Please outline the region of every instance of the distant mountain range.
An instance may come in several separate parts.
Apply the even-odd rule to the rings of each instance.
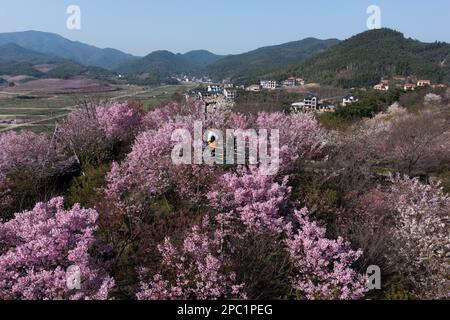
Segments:
[[[138,59],[137,57],[122,52],[114,49],[102,49],[76,41],[71,41],[56,34],[36,31],[28,31],[24,32],[0,33],[0,45],[11,43],[18,45],[26,49],[45,54],[64,58],[86,66],[93,66],[100,67],[111,70],[125,63]]]
[[[415,40],[405,38],[402,33],[388,29],[379,29],[361,33],[330,48],[326,51],[296,64],[282,68],[265,76],[281,79],[291,75],[305,78],[312,82],[316,82],[343,87],[354,87],[369,86],[379,82],[383,78],[388,79],[394,76],[414,76],[431,80],[436,83],[450,83],[450,44],[444,43],[425,43]]]
[[[13,43],[0,45],[0,75],[11,75],[9,76],[22,75],[38,78],[69,78],[82,75],[90,78],[105,79],[109,78],[113,73],[103,68],[90,66],[85,66],[66,59],[49,54],[45,54],[30,50]]]
[[[403,76],[416,76],[438,82],[450,83],[450,43],[424,43],[411,39],[406,39],[402,33],[388,29],[381,29],[364,32],[344,41],[335,39],[323,40],[312,38],[261,48],[242,54],[223,56],[204,50],[197,50],[182,54],[177,54],[167,51],[155,51],[144,57],[140,58],[112,49],[102,49],[89,45],[68,40],[56,34],[33,31],[0,34],[0,75],[29,75],[37,77],[72,77],[80,75],[97,78],[106,79],[119,73],[125,75],[128,81],[145,84],[171,83],[173,75],[183,73],[197,75],[207,75],[216,80],[230,78],[236,83],[250,83],[263,78],[283,79],[290,76],[296,76],[304,78],[311,82],[318,82],[343,87],[356,87],[373,85],[382,78],[389,78],[396,75]],[[52,68],[35,68],[41,64],[51,64]]]

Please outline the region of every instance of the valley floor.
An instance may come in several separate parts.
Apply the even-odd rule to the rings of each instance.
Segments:
[[[106,91],[100,88],[99,91],[87,91],[61,93],[55,92],[55,87],[49,87],[44,89],[44,87],[23,89],[25,88],[9,88],[4,91],[0,91],[0,131],[17,130],[28,129],[37,132],[52,130],[57,120],[61,119],[77,105],[77,101],[89,99],[96,100],[112,100],[119,101],[132,99],[143,103],[145,108],[149,110],[169,100],[176,93],[182,93],[194,87],[192,83],[191,85],[176,85],[153,87],[134,86],[128,85],[116,86],[114,91],[110,89]]]

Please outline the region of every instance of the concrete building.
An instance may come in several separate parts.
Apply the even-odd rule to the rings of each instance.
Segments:
[[[225,97],[230,100],[234,100],[233,101],[237,98],[237,90],[233,88],[225,88],[223,92]]]
[[[278,88],[278,82],[275,80],[261,80],[260,82],[260,86],[264,89],[268,89],[272,90]]]
[[[307,109],[316,109],[316,108],[318,104],[319,99],[316,95],[312,94],[308,94],[304,99],[304,108]]]

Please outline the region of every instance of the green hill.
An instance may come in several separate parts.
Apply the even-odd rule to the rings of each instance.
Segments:
[[[57,67],[44,74],[44,78],[52,78],[69,79],[74,77],[83,76],[91,79],[108,80],[115,75],[110,71],[103,68],[90,66],[85,66],[72,62],[67,62],[57,66]]]
[[[0,75],[26,75],[36,77],[43,76],[43,73],[35,69],[33,66],[39,64],[54,64],[61,63],[65,60],[51,56],[26,49],[12,43],[8,43],[0,46]]]
[[[154,84],[165,82],[170,82],[170,75],[182,73],[192,73],[196,72],[221,58],[221,56],[216,55],[204,50],[192,51],[185,54],[175,54],[168,51],[163,50],[159,51],[156,51],[138,60],[123,65],[115,70],[117,72],[128,76],[129,80],[137,83]]]
[[[24,62],[32,64],[60,63],[65,60],[49,55],[40,53],[30,50],[24,48],[16,44],[12,43],[8,43],[0,46],[0,63],[5,63],[9,62],[16,63],[24,63]]]
[[[206,50],[194,50],[183,54],[183,58],[190,66],[196,70],[202,69],[216,62],[224,57],[224,56],[214,54]]]
[[[132,74],[140,74],[151,73],[166,74],[191,71],[192,67],[188,62],[183,59],[181,55],[178,55],[168,51],[162,50],[153,52],[143,58],[133,62],[125,64],[120,67],[116,69],[117,72],[129,75]]]
[[[348,39],[320,54],[299,63],[266,75],[281,79],[289,75],[299,76],[307,79],[311,82],[319,82],[323,84],[335,85],[343,87],[355,87],[368,86],[378,83],[381,78],[389,78],[396,75],[405,76],[416,76],[438,82],[450,83],[450,69],[449,65],[450,53],[450,44],[444,43],[424,43],[411,39],[406,39],[402,33],[387,29],[381,29],[364,32]]]
[[[321,40],[313,38],[308,38],[303,40],[272,46],[264,47],[242,54],[228,56],[211,65],[205,69],[205,73],[216,79],[231,78],[236,82],[246,82],[260,75],[298,62],[324,51],[340,42],[335,39],[325,40]]]

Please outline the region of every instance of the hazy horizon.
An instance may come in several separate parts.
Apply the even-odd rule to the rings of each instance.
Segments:
[[[194,50],[205,50],[222,55],[243,53],[262,47],[300,40],[310,37],[321,39],[336,39],[344,40],[354,35],[367,30],[366,22],[369,16],[366,11],[369,5],[378,5],[381,10],[381,26],[399,31],[410,37],[425,42],[443,41],[450,42],[449,26],[446,16],[450,9],[450,2],[443,0],[438,0],[431,3],[409,3],[405,0],[392,1],[382,0],[377,1],[351,0],[341,3],[331,3],[325,0],[318,0],[313,3],[306,1],[284,1],[275,3],[264,0],[249,0],[243,3],[229,1],[225,3],[210,3],[204,0],[199,0],[186,3],[180,0],[152,3],[142,0],[134,0],[132,4],[121,1],[110,3],[104,0],[90,1],[85,0],[71,1],[60,1],[56,4],[50,0],[43,0],[38,4],[30,0],[17,0],[12,3],[0,0],[0,4],[5,3],[0,12],[0,32],[20,32],[32,30],[55,33],[74,41],[78,41],[102,48],[114,48],[138,56],[144,56],[156,50],[166,50],[177,53],[183,53]],[[81,10],[81,30],[68,30],[65,22],[69,16],[66,12],[68,5],[78,5]]]

